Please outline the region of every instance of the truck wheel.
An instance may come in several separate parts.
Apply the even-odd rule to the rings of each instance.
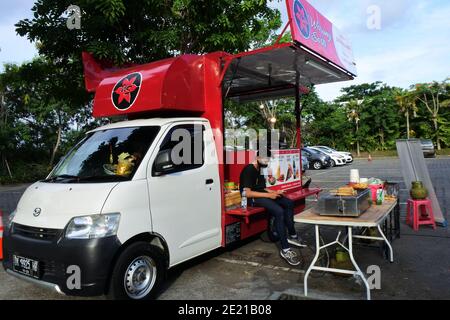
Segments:
[[[133,244],[122,253],[117,261],[112,274],[108,296],[108,298],[118,300],[147,300],[152,299],[156,296],[165,276],[165,258],[161,249],[145,242],[138,242]]]
[[[316,170],[318,170],[322,169],[322,165],[320,161],[315,161],[313,164],[313,168]]]

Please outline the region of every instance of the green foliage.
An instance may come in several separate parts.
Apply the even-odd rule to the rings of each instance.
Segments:
[[[280,13],[276,10],[269,8],[266,0],[219,0],[215,1],[171,0],[167,1],[153,0],[80,0],[76,3],[82,11],[81,30],[67,30],[64,12],[73,3],[68,0],[41,0],[36,2],[33,8],[34,18],[21,20],[16,25],[19,34],[39,43],[39,53],[48,57],[62,61],[79,61],[82,50],[91,51],[96,57],[105,59],[119,65],[128,62],[143,63],[168,57],[181,53],[204,53],[216,51],[239,52],[267,42],[281,24]]]
[[[358,142],[361,147],[361,151],[391,154],[389,150],[395,150],[396,139],[406,138],[406,127],[405,110],[409,109],[411,117],[410,129],[412,137],[434,139],[438,136],[444,146],[449,146],[450,138],[450,108],[446,107],[449,96],[448,91],[441,92],[442,106],[438,120],[438,131],[434,130],[434,124],[429,112],[410,91],[406,92],[401,89],[387,86],[381,82],[377,82],[368,84],[354,85],[342,89],[342,94],[333,102],[325,102],[321,100],[314,89],[307,95],[303,95],[301,99],[302,111],[302,140],[305,145],[324,145],[343,150],[355,150]],[[267,128],[267,124],[261,116],[258,103],[239,105],[228,101],[226,107],[228,127],[239,128]],[[293,99],[282,99],[277,102],[277,121],[275,128],[285,132],[290,138],[289,145],[294,146],[296,123]]]
[[[68,0],[36,0],[32,9],[34,18],[20,20],[16,25],[17,33],[35,42],[39,53],[39,58],[22,65],[6,65],[0,77],[0,182],[24,181],[26,171],[31,170],[38,175],[29,175],[30,181],[45,174],[58,159],[91,128],[100,124],[91,118],[92,95],[85,93],[81,56],[81,51],[88,51],[111,66],[132,63],[146,63],[184,53],[199,54],[216,51],[225,51],[233,53],[269,43],[281,24],[280,12],[268,7],[266,0],[221,0],[215,1],[197,0],[80,0],[75,3]],[[81,8],[81,29],[67,29],[67,19],[71,13],[65,11],[74,3]],[[29,166],[30,158],[41,167],[35,170]],[[8,178],[7,162],[14,178]],[[258,120],[255,112],[254,121]]]

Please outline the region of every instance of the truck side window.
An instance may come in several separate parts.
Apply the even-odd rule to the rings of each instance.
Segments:
[[[185,124],[172,127],[164,139],[160,147],[160,151],[173,150],[175,155],[180,157],[178,162],[182,163],[177,163],[172,173],[181,172],[196,169],[202,167],[204,164],[204,151],[205,147],[204,140],[204,135],[205,127],[200,124]],[[187,156],[184,152],[188,152]],[[186,141],[183,139],[189,139]]]

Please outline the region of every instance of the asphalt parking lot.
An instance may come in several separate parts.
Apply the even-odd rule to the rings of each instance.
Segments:
[[[282,261],[274,244],[263,241],[264,238],[256,237],[231,250],[218,250],[177,267],[170,271],[168,280],[158,299],[222,299],[241,299],[245,300],[286,298],[293,299],[303,299],[303,278],[305,270],[312,258],[312,250],[302,249],[303,262],[300,267],[292,268]],[[373,299],[450,299],[450,233],[448,229],[440,227],[435,231],[429,228],[423,228],[417,233],[404,223],[405,210],[402,210],[401,225],[401,237],[393,243],[395,260],[392,264],[385,260],[381,248],[356,247],[355,252],[356,259],[363,270],[372,265],[378,265],[382,272],[381,289],[372,291]],[[376,177],[393,182],[401,183],[400,201],[403,205],[407,197],[407,191],[401,177],[399,159],[358,160],[350,166],[307,172],[313,179],[313,184],[328,190],[344,184],[348,181],[350,168],[358,168],[362,177]],[[310,298],[321,299],[365,299],[365,291],[358,278],[346,278],[320,273],[310,277]],[[13,278],[0,269],[0,299],[72,299]],[[447,218],[450,199],[450,157],[434,159],[427,159],[428,168],[442,209]],[[14,187],[0,187],[0,209],[7,213],[12,211],[24,189],[24,185]],[[314,242],[313,231],[309,226],[298,225],[299,234],[312,246]],[[334,239],[338,230],[334,228],[326,228],[323,236],[328,240]],[[91,299],[103,299],[102,296]]]

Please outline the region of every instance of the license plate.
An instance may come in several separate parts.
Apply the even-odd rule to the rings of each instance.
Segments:
[[[13,255],[13,269],[14,271],[27,276],[38,279],[40,275],[39,268],[39,262],[35,260],[32,259],[19,256]]]

